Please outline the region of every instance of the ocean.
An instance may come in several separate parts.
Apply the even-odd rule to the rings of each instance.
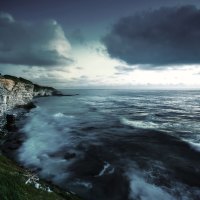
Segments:
[[[20,130],[25,138],[21,146],[17,151],[17,160],[23,165],[37,172],[41,177],[77,194],[85,200],[194,200],[200,200],[200,91],[179,91],[171,90],[167,91],[151,90],[147,91],[127,90],[62,90],[66,94],[80,94],[76,96],[47,97],[34,99],[37,107],[27,114],[26,118],[20,126]]]

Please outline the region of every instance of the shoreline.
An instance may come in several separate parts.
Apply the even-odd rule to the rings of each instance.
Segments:
[[[40,178],[35,171],[25,167],[16,161],[15,156],[15,152],[20,146],[24,139],[22,134],[20,134],[19,127],[17,127],[17,122],[25,120],[25,115],[29,112],[37,106],[32,102],[27,103],[29,104],[19,106],[19,107],[12,109],[19,113],[17,115],[11,110],[9,114],[5,114],[6,117],[4,126],[0,130],[0,167],[4,163],[7,163],[7,165],[5,164],[6,168],[12,168],[11,172],[14,171],[22,177],[18,178],[20,183],[23,180],[25,186],[31,190],[31,189],[36,193],[44,193],[45,199],[50,200],[56,199],[60,200],[64,199],[69,200],[81,200],[75,193],[68,191],[62,189],[51,182]],[[7,193],[2,198],[1,193],[1,188],[0,191],[0,196],[2,200],[7,197],[8,197],[14,192],[12,187],[10,191],[7,187]],[[7,176],[12,179],[16,179],[16,178],[15,175],[9,175],[9,172],[6,172]],[[19,194],[21,195],[19,200],[24,200],[23,194]],[[0,179],[2,175],[2,170],[0,170]],[[33,200],[37,198],[34,193]],[[16,110],[20,108],[22,110]],[[31,200],[31,197],[28,198]],[[5,179],[4,177],[4,181],[6,181]],[[1,187],[1,180],[0,185]]]

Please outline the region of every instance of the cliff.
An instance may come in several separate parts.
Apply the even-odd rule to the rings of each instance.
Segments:
[[[24,105],[30,105],[32,100],[35,96],[45,96],[56,95],[61,96],[62,94],[54,88],[48,87],[40,86],[29,81],[25,79],[12,76],[8,75],[0,76],[0,199],[3,200],[13,199],[18,200],[36,200],[34,199],[41,200],[80,200],[78,197],[70,192],[64,191],[51,184],[44,181],[40,179],[37,175],[32,173],[27,169],[22,168],[8,158],[5,157],[4,143],[9,140],[9,136],[14,137],[13,134],[18,134],[18,130],[15,124],[15,118],[12,114],[8,114],[13,108],[22,106],[26,108]],[[8,148],[13,152],[13,146]],[[18,141],[16,137],[16,141],[14,142]]]
[[[60,93],[55,89],[51,87],[47,87],[38,85],[33,83],[32,82],[22,78],[20,78],[13,76],[7,75],[3,75],[5,76],[0,76],[0,116],[3,116],[4,113],[12,109],[17,106],[24,105],[28,103],[36,96],[43,96],[60,95]]]

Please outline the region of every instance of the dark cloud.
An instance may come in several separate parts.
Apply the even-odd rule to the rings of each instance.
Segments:
[[[112,28],[111,32],[104,37],[103,41],[107,48],[107,50],[111,57],[118,58],[125,61],[129,64],[140,64],[143,66],[151,68],[152,67],[156,68],[157,67],[169,65],[194,64],[200,63],[200,10],[194,6],[183,6],[181,7],[165,7],[149,12],[145,12],[132,16],[120,19]]]
[[[0,13],[0,63],[15,64],[34,66],[50,66],[65,65],[71,63],[72,61],[68,56],[68,52],[70,48],[70,45],[65,37],[64,33],[60,25],[56,21],[52,20],[37,24],[33,24],[17,21],[10,15],[6,13]]]

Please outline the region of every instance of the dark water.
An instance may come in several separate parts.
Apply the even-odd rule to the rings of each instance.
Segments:
[[[30,167],[39,171],[40,175],[64,188],[68,188],[87,200],[125,200],[129,199],[148,200],[171,200],[178,199],[183,200],[200,199],[200,91],[157,91],[103,90],[66,90],[65,93],[79,93],[79,96],[67,97],[53,97],[36,99],[39,107],[31,111],[25,124],[22,128],[23,133],[26,135],[26,139],[22,145],[18,152],[18,159],[26,166]]]

